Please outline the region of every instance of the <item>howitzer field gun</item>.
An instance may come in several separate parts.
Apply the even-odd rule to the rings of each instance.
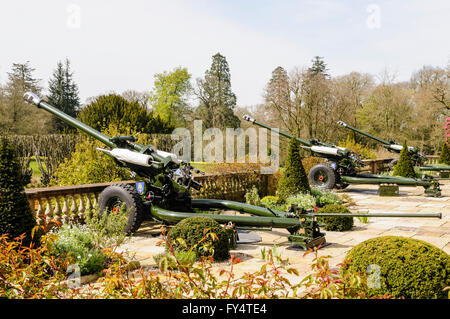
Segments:
[[[366,165],[361,159],[362,155],[356,154],[345,148],[339,147],[329,143],[320,142],[318,139],[307,140],[294,136],[282,131],[278,131],[280,135],[290,139],[295,138],[302,146],[302,148],[310,151],[312,156],[324,158],[328,162],[325,164],[319,164],[312,167],[308,174],[308,179],[312,187],[320,189],[343,189],[352,184],[394,184],[413,187],[420,186],[424,187],[426,196],[441,197],[440,185],[436,179],[430,176],[425,176],[420,179],[384,175],[370,174],[362,174],[358,173],[358,169]],[[258,121],[248,115],[244,115],[243,119],[261,127],[271,130],[273,128]]]
[[[389,151],[397,154],[401,152],[403,148],[403,145],[396,143],[392,138],[388,141],[372,135],[368,133],[349,125],[342,121],[338,121],[337,124],[350,130],[360,134],[378,142],[385,148]],[[426,159],[425,154],[419,151],[417,147],[408,146],[408,150],[412,160],[415,166],[419,166],[425,163]],[[389,166],[394,167],[397,163],[398,159],[394,159]]]
[[[427,159],[424,153],[420,152],[418,148],[412,146],[408,146],[408,151],[414,166],[419,166],[420,170],[425,171],[450,171],[450,166],[436,166],[424,165]],[[384,147],[391,152],[396,153],[400,153],[404,147],[391,139],[388,141],[382,139],[374,136],[349,125],[342,121],[338,121],[337,124],[355,132],[381,143],[383,147]],[[398,163],[398,159],[394,159],[389,165],[391,169]]]
[[[151,145],[144,146],[136,143],[136,138],[131,136],[122,136],[108,137],[47,103],[33,93],[29,92],[24,95],[25,101],[49,112],[60,119],[103,143],[106,147],[99,150],[112,157],[118,165],[128,168],[137,180],[136,187],[123,183],[114,184],[104,189],[100,195],[98,202],[100,216],[113,212],[125,205],[128,216],[128,223],[124,230],[128,233],[136,232],[144,220],[153,220],[167,224],[173,224],[190,217],[209,217],[223,224],[232,224],[235,228],[260,229],[284,228],[288,230],[290,234],[288,238],[291,243],[306,248],[311,248],[325,242],[325,234],[321,232],[316,218],[320,216],[351,217],[402,217],[441,218],[441,213],[401,214],[386,214],[368,213],[364,214],[318,213],[293,205],[287,212],[274,210],[266,208],[233,201],[213,199],[193,199],[190,193],[192,188],[196,190],[201,189],[202,185],[194,180],[195,169],[188,163],[179,161],[174,154],[159,151]],[[248,215],[242,216],[214,214],[209,211],[233,210]]]

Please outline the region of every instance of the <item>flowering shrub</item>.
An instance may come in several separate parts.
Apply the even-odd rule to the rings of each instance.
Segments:
[[[37,247],[23,245],[24,235],[11,240],[6,235],[0,236],[0,298],[4,297],[9,298],[64,298],[71,296],[71,292],[61,283],[66,277],[67,266],[75,261],[70,256],[64,255],[57,257],[50,253],[56,239],[56,235],[45,235],[41,237],[40,245]]]
[[[91,274],[96,273],[104,269],[104,264],[106,260],[106,256],[100,248],[94,245],[91,237],[90,230],[87,226],[75,225],[71,226],[67,225],[63,225],[57,232],[57,238],[54,244],[54,252],[56,256],[67,255],[71,255],[80,268],[81,275]]]
[[[277,298],[366,298],[365,292],[366,282],[358,275],[347,273],[343,270],[331,268],[328,261],[329,256],[319,257],[317,248],[311,267],[312,273],[294,285],[285,275],[299,276],[297,269],[288,266],[288,261],[282,259],[276,248],[261,252],[264,263],[256,272],[248,272],[238,278],[233,267],[243,261],[232,254],[227,267],[213,269],[213,259],[210,254],[202,257],[195,263],[176,254],[163,229],[161,244],[168,248],[168,255],[159,258],[158,269],[150,270],[139,269],[130,273],[130,264],[122,255],[110,249],[103,250],[110,262],[109,267],[102,271],[103,275],[95,285],[86,285],[80,288],[69,288],[65,283],[67,266],[74,261],[69,255],[64,259],[56,258],[49,253],[56,238],[54,234],[44,235],[41,248],[20,248],[20,241],[8,242],[3,236],[0,241],[0,297],[17,298],[158,298],[232,299]],[[197,245],[203,250],[211,250],[213,246],[206,238],[216,238],[213,233],[207,232]]]

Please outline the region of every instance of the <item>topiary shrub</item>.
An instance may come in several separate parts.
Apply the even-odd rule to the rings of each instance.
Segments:
[[[325,224],[325,229],[329,231],[344,231],[351,230],[353,226],[353,217],[335,217],[329,216],[331,217],[319,217],[316,219],[320,222]],[[329,204],[318,210],[318,213],[351,213],[345,206],[337,204]]]
[[[449,148],[446,142],[444,142],[442,146],[440,155],[438,161],[439,164],[443,164],[450,165],[450,153]]]
[[[411,158],[406,141],[403,144],[402,152],[401,150],[400,155],[400,157],[396,165],[395,164],[393,175],[398,176],[404,177],[415,178],[416,176]]]
[[[9,238],[14,238],[23,234],[27,234],[24,243],[27,243],[30,239],[31,231],[36,224],[35,219],[30,208],[29,203],[24,192],[21,171],[14,147],[9,143],[7,139],[3,138],[0,141],[0,235],[4,234],[8,234]]]
[[[290,195],[301,193],[310,193],[310,187],[308,179],[302,163],[302,159],[300,155],[300,149],[299,142],[294,138],[292,138],[289,144],[288,153],[285,168],[283,172],[283,175],[279,182],[278,186],[277,195],[281,198],[286,198]]]
[[[204,217],[192,217],[190,218],[184,219],[174,226],[168,233],[168,241],[173,247],[175,251],[189,250],[191,248],[195,246],[194,250],[198,257],[207,255],[209,254],[200,248],[206,243],[211,243],[214,250],[213,256],[214,260],[221,261],[230,258],[231,238],[230,233],[216,221],[210,218]],[[206,238],[206,242],[201,242],[205,235],[205,230],[211,233],[215,233],[219,239],[214,241],[209,237]],[[176,239],[182,238],[186,244],[187,248]]]
[[[347,271],[367,276],[369,285],[368,292],[371,296],[391,295],[396,298],[421,299],[427,299],[446,298],[447,293],[443,289],[450,285],[450,256],[440,249],[423,241],[411,238],[395,236],[384,236],[367,240],[352,248],[346,255],[344,264],[349,263],[346,267]],[[368,276],[367,271],[370,264],[372,269],[379,269],[378,276]]]

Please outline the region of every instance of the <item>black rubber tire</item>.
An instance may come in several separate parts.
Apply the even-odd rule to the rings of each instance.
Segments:
[[[127,184],[119,183],[106,187],[101,193],[99,197],[99,216],[102,217],[105,212],[110,210],[118,203],[125,203],[127,211],[129,212],[127,225],[123,231],[128,234],[136,232],[145,218],[145,208],[141,198],[134,187]]]
[[[311,186],[318,189],[323,190],[330,190],[334,188],[336,184],[336,175],[333,169],[329,166],[325,164],[319,164],[313,167],[312,167],[308,174],[308,179]],[[324,180],[319,181],[320,176]]]
[[[393,170],[395,166],[398,162],[398,159],[393,159],[388,165],[388,167],[392,170]]]

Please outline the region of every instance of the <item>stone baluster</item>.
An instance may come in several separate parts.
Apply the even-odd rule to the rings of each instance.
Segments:
[[[61,216],[61,209],[59,201],[61,197],[62,196],[55,196],[55,207],[53,211],[53,218],[55,221],[60,222],[62,221]]]
[[[74,193],[72,196],[72,204],[70,210],[70,222],[74,223],[75,222],[77,221],[77,217],[78,207],[76,203],[76,196]]]
[[[98,205],[98,199],[99,193],[93,193],[93,206],[95,209]]]
[[[43,221],[41,217],[43,212],[43,209],[42,198],[40,197],[37,198],[38,204],[38,208],[36,212],[36,221],[37,225],[42,225],[43,223]]]
[[[92,194],[91,193],[87,193],[89,194],[86,194],[86,204],[85,213],[85,217],[90,218],[92,217],[92,205],[91,198]]]
[[[62,223],[65,224],[69,223],[69,217],[68,213],[69,213],[68,197],[66,194],[64,197],[63,195],[63,200],[62,217]]]
[[[52,218],[52,212],[51,205],[51,201],[49,197],[45,197],[46,201],[46,209],[44,213],[46,222],[48,223]]]
[[[80,204],[78,208],[78,219],[80,222],[84,221],[85,206],[84,201],[83,195],[80,194],[79,199],[80,197]]]

